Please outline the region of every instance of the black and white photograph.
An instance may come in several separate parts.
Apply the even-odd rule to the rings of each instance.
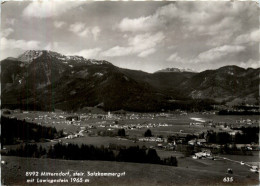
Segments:
[[[260,79],[259,48],[260,39],[259,18],[259,2],[255,1],[89,1],[60,1],[56,0],[16,1],[1,1],[1,41],[0,45],[1,103],[1,185],[13,186],[36,185],[58,185],[69,186],[73,185],[116,186],[229,185],[259,185],[259,117],[260,113],[259,98]]]

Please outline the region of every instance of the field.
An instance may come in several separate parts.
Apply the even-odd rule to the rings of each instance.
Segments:
[[[129,113],[129,115],[134,115],[134,119],[129,117],[121,117],[115,116],[109,117],[104,113],[101,118],[95,117],[99,115],[93,115],[73,114],[61,112],[27,112],[23,113],[15,111],[6,116],[40,124],[41,125],[54,127],[58,130],[63,130],[67,135],[73,135],[85,128],[84,136],[72,138],[61,138],[44,142],[37,142],[38,145],[47,148],[59,142],[64,144],[71,143],[80,145],[83,144],[108,147],[112,144],[127,146],[143,146],[155,148],[160,158],[166,158],[172,156],[176,157],[178,161],[178,167],[167,166],[151,164],[143,164],[120,162],[83,161],[60,160],[25,158],[5,156],[1,158],[8,163],[2,165],[2,177],[7,184],[24,184],[26,179],[25,174],[26,171],[50,171],[52,172],[72,170],[85,172],[90,171],[97,171],[102,172],[107,171],[122,172],[126,171],[126,176],[118,178],[112,177],[91,177],[89,185],[136,185],[137,181],[139,185],[167,185],[200,184],[223,185],[224,177],[233,177],[234,180],[231,184],[247,185],[246,184],[254,185],[258,184],[258,174],[250,172],[249,166],[241,165],[239,162],[242,161],[251,165],[257,165],[259,161],[259,151],[253,152],[253,156],[223,155],[217,161],[206,159],[193,159],[190,157],[185,157],[183,153],[171,150],[171,151],[156,147],[160,143],[166,145],[168,142],[157,142],[153,141],[147,142],[139,141],[139,139],[144,137],[145,131],[149,128],[154,136],[160,136],[166,139],[170,135],[174,135],[199,134],[208,130],[221,131],[233,131],[229,128],[223,128],[224,124],[230,126],[258,126],[258,116],[221,116],[213,114],[189,113],[184,115],[180,114],[173,114],[169,116],[155,116],[155,114],[147,114]],[[108,131],[117,134],[118,129],[124,127],[126,132],[126,138],[115,136],[100,136],[97,132],[104,131]],[[66,120],[66,116],[85,116],[77,121],[71,121]],[[5,150],[15,149],[20,145],[7,145]],[[233,169],[233,174],[226,174],[228,168]],[[221,158],[225,157],[238,162],[232,162]],[[195,122],[195,126],[190,124]],[[216,127],[211,127],[213,123]],[[141,126],[140,128],[132,126]]]
[[[87,178],[91,181],[87,185],[155,185],[226,185],[230,184],[239,185],[258,185],[258,174],[250,172],[247,167],[236,164],[223,161],[214,161],[205,160],[192,164],[188,161],[184,160],[179,167],[166,166],[149,164],[128,163],[116,162],[88,161],[55,160],[49,159],[19,158],[20,157],[3,157],[1,158],[8,163],[2,166],[2,178],[4,178],[3,183],[10,185],[23,185],[29,177],[25,176],[26,171],[40,171],[58,172],[62,171],[67,173],[68,169],[71,173],[76,171],[85,173],[84,179]],[[119,177],[86,177],[87,171],[112,172],[118,172],[116,173],[126,172],[125,176]],[[228,183],[224,183],[223,180],[226,177],[233,177],[234,182]],[[233,174],[226,174],[226,168],[232,168],[234,172]],[[64,184],[62,185],[74,185],[73,184]],[[30,185],[36,185],[35,183]],[[79,185],[81,184],[74,184]]]
[[[238,126],[247,124],[245,123],[238,123],[249,119],[252,124],[250,125],[258,126],[259,116],[223,116],[212,114],[190,113],[186,115],[177,114],[173,114],[168,117],[160,117],[160,116],[152,118],[148,116],[144,117],[145,118],[138,117],[134,119],[124,118],[125,117],[120,118],[114,117],[101,119],[95,118],[89,118],[86,120],[82,120],[74,125],[66,123],[65,116],[80,116],[80,114],[71,114],[63,112],[37,112],[21,113],[17,111],[11,114],[11,116],[22,120],[25,119],[26,121],[33,122],[46,126],[50,126],[54,127],[58,130],[62,130],[68,133],[73,133],[77,131],[80,131],[80,127],[88,126],[91,125],[95,127],[95,129],[90,129],[94,131],[104,129],[98,126],[102,125],[107,127],[105,128],[108,129],[110,125],[115,125],[115,121],[118,121],[118,126],[131,125],[163,124],[167,124],[170,126],[158,127],[154,127],[150,128],[155,135],[165,135],[165,136],[182,131],[182,133],[199,133],[205,131],[214,129],[216,131],[220,131],[224,129],[220,127],[214,128],[210,125],[208,123],[212,122],[222,126],[225,123],[231,126]],[[149,127],[143,127],[145,128],[127,130],[126,134],[130,136],[143,136],[144,131]],[[189,125],[194,122],[201,125]],[[196,121],[194,118],[200,119],[201,122]]]

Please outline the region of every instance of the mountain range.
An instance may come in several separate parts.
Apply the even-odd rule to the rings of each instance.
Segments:
[[[132,111],[158,111],[167,109],[208,109],[209,105],[216,104],[227,104],[234,105],[243,103],[258,104],[259,100],[259,76],[260,68],[256,69],[250,68],[246,69],[236,66],[225,66],[215,70],[207,70],[199,73],[188,69],[169,68],[152,73],[121,68],[115,66],[108,61],[102,60],[86,59],[80,56],[66,56],[53,51],[41,50],[29,50],[14,59],[10,57],[1,61],[1,100],[2,108],[9,108],[13,109],[18,108],[26,110],[51,110],[58,109],[72,111],[76,111],[81,110],[87,107],[97,107],[106,110],[117,110],[122,109]]]

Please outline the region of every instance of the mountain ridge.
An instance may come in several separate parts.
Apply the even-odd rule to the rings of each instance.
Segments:
[[[0,61],[9,60],[17,60],[23,62],[30,62],[39,57],[45,52],[54,57],[56,57],[63,61],[68,61],[72,60],[73,61],[77,61],[77,60],[81,62],[83,61],[87,62],[91,62],[94,64],[110,64],[112,65],[113,64],[105,60],[88,59],[81,56],[75,55],[64,55],[60,53],[54,51],[48,50],[26,50],[25,52],[21,54],[17,57],[8,57]],[[233,67],[247,70],[250,69],[260,69],[258,68],[253,68],[251,67],[245,68],[235,65],[227,65],[214,69],[209,69],[199,72],[189,68],[183,68],[169,67],[162,69],[156,71],[149,74],[151,74],[165,72],[185,72],[200,73],[209,70],[216,70],[224,68],[228,68]],[[149,73],[141,70],[137,70],[129,69],[127,70],[139,71],[147,73]]]
[[[12,58],[15,59],[17,59],[16,60],[28,63],[30,63],[34,60],[42,56],[42,55],[46,55],[50,57],[54,57],[62,61],[64,61],[64,63],[68,63],[68,61],[82,62],[96,64],[104,64],[104,63],[108,64],[110,63],[104,60],[87,59],[81,56],[75,55],[69,55],[67,56],[60,53],[49,50],[27,50],[16,58]]]
[[[201,72],[171,71],[171,73],[160,72],[150,73],[116,67],[112,63],[102,60],[86,59],[80,56],[68,57],[58,53],[50,51],[30,51],[21,55],[17,58],[8,58],[1,61],[1,79],[2,107],[42,110],[51,110],[55,109],[70,110],[78,110],[88,106],[94,106],[101,107],[106,110],[117,110],[121,109],[135,111],[158,111],[162,109],[191,109],[196,106],[201,107],[202,103],[198,104],[197,100],[210,100],[205,106],[215,103],[226,103],[239,104],[244,102],[249,103],[259,103],[259,77],[260,69],[254,69],[250,68],[246,69],[236,66],[225,66],[215,70],[208,70]]]
[[[158,73],[163,72],[167,73],[168,72],[190,72],[197,73],[197,72],[191,69],[187,68],[177,68],[171,67],[173,68],[167,68],[159,70],[153,73]]]

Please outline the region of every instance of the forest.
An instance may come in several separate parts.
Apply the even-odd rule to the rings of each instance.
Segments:
[[[159,157],[155,149],[151,149],[141,148],[138,146],[133,146],[126,148],[127,147],[122,147],[116,151],[109,148],[102,147],[96,147],[92,145],[85,145],[83,144],[80,146],[76,144],[69,144],[65,145],[60,143],[58,143],[53,146],[50,146],[47,150],[41,147],[39,147],[35,144],[25,144],[14,150],[10,150],[2,155],[15,156],[25,157],[44,158],[58,159],[75,160],[91,160],[110,161],[127,162],[140,163],[159,164],[164,165],[177,166],[177,161],[176,157],[170,156],[172,157],[162,159]]]
[[[38,142],[42,140],[51,139],[53,139],[63,137],[63,131],[57,131],[55,127],[49,127],[43,126],[33,123],[28,122],[24,120],[19,120],[15,118],[10,118],[3,116],[1,116],[1,131],[2,129],[1,139],[2,145],[8,145],[17,144],[23,142],[33,141]]]

